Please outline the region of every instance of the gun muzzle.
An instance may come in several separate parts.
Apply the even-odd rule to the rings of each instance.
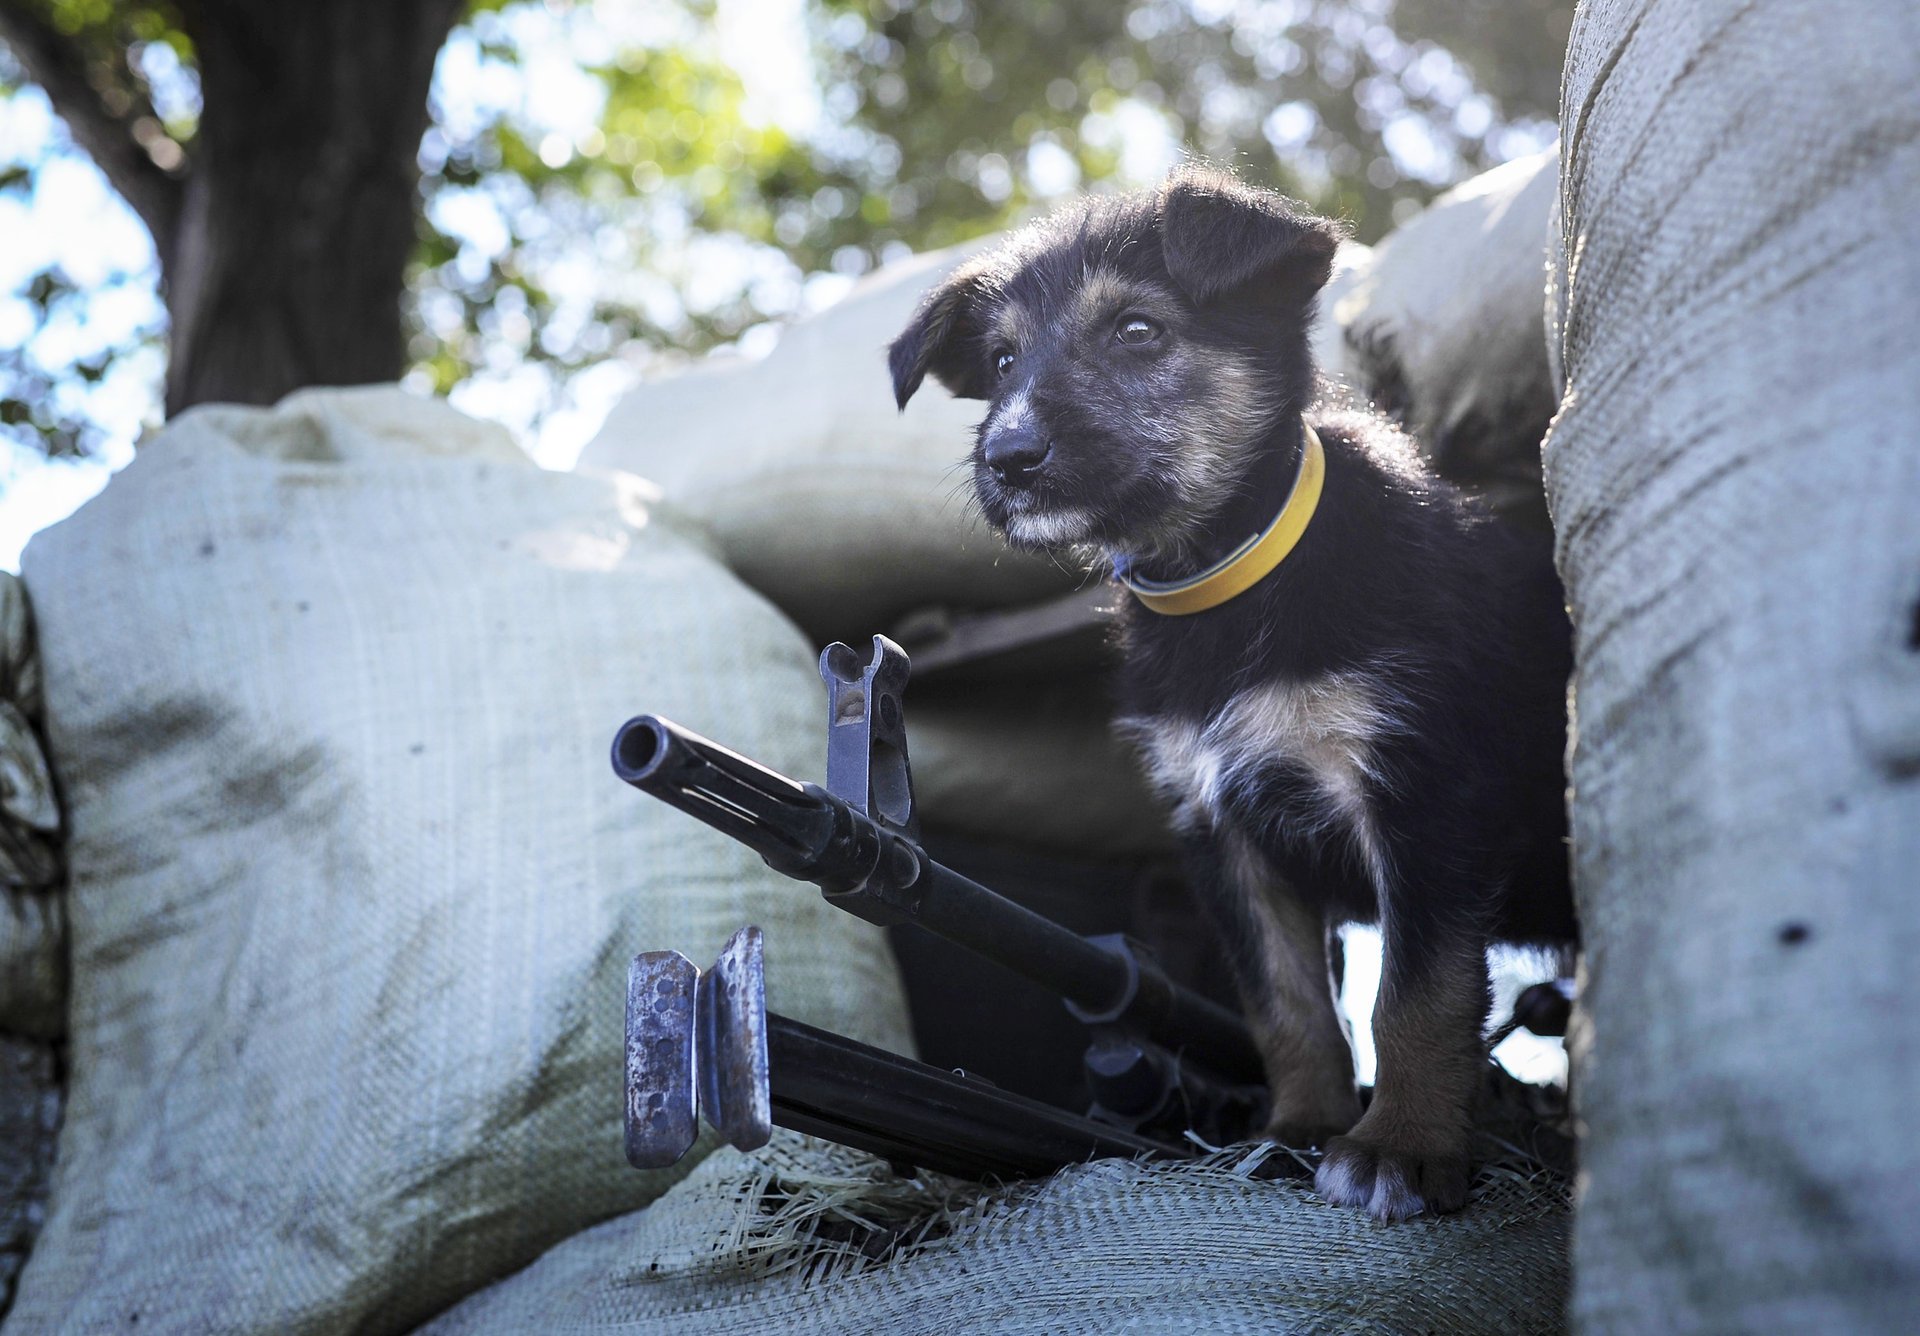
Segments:
[[[657,715],[642,715],[629,720],[616,734],[611,752],[617,777],[755,850],[775,871],[819,885],[831,894],[864,885],[883,852],[882,831],[819,786],[798,782]]]

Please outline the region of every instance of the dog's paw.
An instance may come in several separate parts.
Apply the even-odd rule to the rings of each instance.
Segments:
[[[1326,1146],[1333,1138],[1349,1131],[1361,1117],[1361,1106],[1349,1072],[1338,1072],[1310,1085],[1297,1078],[1290,1082],[1276,1081],[1272,1087],[1272,1109],[1264,1134],[1267,1139],[1295,1149]]]
[[[1358,1135],[1335,1137],[1327,1145],[1315,1178],[1315,1190],[1331,1204],[1364,1209],[1381,1221],[1395,1222],[1427,1212],[1439,1214],[1454,1211],[1465,1205],[1470,1181],[1470,1164],[1466,1154],[1397,1148]]]
[[[1268,1124],[1261,1136],[1267,1140],[1292,1149],[1305,1150],[1323,1147],[1344,1131],[1345,1127],[1319,1123],[1304,1123],[1277,1120]]]

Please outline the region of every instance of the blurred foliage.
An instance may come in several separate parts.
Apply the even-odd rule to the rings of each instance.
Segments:
[[[16,344],[0,343],[0,435],[22,442],[53,458],[91,454],[103,443],[103,429],[88,412],[87,393],[104,382],[112,369],[141,349],[156,346],[162,333],[157,325],[136,329],[127,338],[88,348],[49,364],[35,355],[31,340]],[[83,310],[103,289],[97,286],[82,287],[56,266],[34,274],[12,297],[28,306],[36,328],[78,327],[84,320]],[[113,286],[139,281],[121,275]]]
[[[1518,114],[1557,115],[1562,65],[1575,6],[1565,0],[1398,0],[1391,14],[1396,29],[1410,40],[1430,42],[1448,50],[1471,70],[1478,86],[1497,103]]]
[[[79,283],[58,264],[37,269],[0,298],[25,306],[31,334],[15,341],[0,333],[0,436],[54,457],[90,454],[102,444],[104,429],[90,410],[89,396],[116,369],[159,346],[164,337],[164,319],[136,320],[101,339],[87,337],[90,310],[98,299],[154,283],[152,273],[114,271]],[[52,0],[38,7],[43,17],[67,42],[104,109],[125,121],[136,144],[163,170],[175,169],[185,160],[179,143],[191,137],[197,100],[152,96],[148,69],[185,70],[192,52],[170,5],[113,0]],[[16,205],[24,212],[33,197],[39,162],[0,159],[0,204]],[[0,116],[25,80],[24,71],[0,43]]]
[[[952,244],[1007,225],[1061,193],[1148,183],[1180,149],[1223,162],[1348,220],[1360,239],[1376,238],[1449,183],[1549,140],[1571,0],[1032,0],[1017,6],[974,0],[809,0],[805,18],[817,80],[817,113],[806,126],[783,128],[751,115],[749,91],[723,57],[713,0],[622,6],[525,0],[476,4],[441,54],[430,128],[420,149],[421,233],[407,285],[410,379],[442,391],[491,382],[531,420],[562,402],[570,373],[612,359],[632,366],[738,341],[755,349],[779,323],[831,298],[847,280],[905,251]],[[93,84],[134,118],[142,147],[163,170],[191,171],[198,96],[190,45],[169,5],[125,0],[4,0],[40,6],[85,55]],[[55,408],[60,384],[96,377],[123,349],[94,350],[58,366],[38,363],[29,348],[0,352],[0,432],[53,449],[86,448],[86,424]],[[563,126],[539,106],[555,48],[567,54],[590,114]],[[82,297],[41,273],[37,320]],[[0,163],[0,191],[31,192],[36,163]]]
[[[1398,34],[1389,4],[1208,0],[1146,0],[1129,5],[1076,5],[1047,0],[1017,8],[954,0],[898,7],[897,0],[834,0],[840,16],[828,25],[833,75],[858,105],[855,119],[899,150],[895,201],[905,194],[903,240],[942,242],[996,223],[1030,203],[1029,161],[1038,146],[1066,150],[1088,185],[1111,181],[1120,170],[1120,117],[1157,117],[1183,146],[1349,220],[1362,240],[1375,238],[1442,186],[1506,158],[1498,143],[1512,119],[1551,117],[1551,98],[1502,108],[1477,91],[1471,75],[1441,47]],[[1501,58],[1534,59],[1558,72],[1559,49],[1539,41],[1529,53],[1503,48]]]

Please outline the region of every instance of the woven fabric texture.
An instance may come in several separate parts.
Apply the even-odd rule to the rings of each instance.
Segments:
[[[652,1207],[571,1239],[521,1274],[475,1297],[424,1329],[420,1336],[485,1336],[536,1330],[556,1336],[786,1332],[950,1336],[954,1333],[1287,1332],[1503,1336],[1558,1331],[1567,1285],[1565,1192],[1552,1182],[1507,1171],[1483,1172],[1473,1202],[1461,1215],[1382,1227],[1360,1213],[1329,1208],[1297,1181],[1251,1179],[1246,1152],[1159,1166],[1112,1159],[1067,1169],[1043,1181],[989,1189],[945,1180],[899,1180],[865,1156],[777,1131],[773,1145],[751,1156],[721,1150]]]
[[[1575,1249],[1575,1319],[1586,1332],[1911,1331],[1920,1306],[1920,1146],[1912,1135],[1920,1056],[1920,781],[1920,254],[1912,229],[1920,197],[1920,7],[1818,0],[1588,0],[1577,16],[1564,82],[1561,214],[1550,324],[1566,392],[1544,456],[1578,638],[1577,741],[1572,753],[1574,859],[1588,959],[1574,1085],[1585,1133]]]
[[[976,683],[919,701],[909,694],[906,713],[918,808],[929,823],[985,839],[1110,858],[1170,854],[1177,848],[1164,808],[1145,786],[1137,757],[1111,731],[1112,703],[1104,680],[1073,677],[1057,680]]]
[[[4,1314],[12,1296],[13,1284],[45,1218],[47,1193],[62,1102],[54,1045],[46,1041],[22,1039],[0,1032],[0,1315]]]
[[[1543,298],[1558,161],[1557,150],[1550,149],[1495,168],[1454,188],[1386,237],[1346,275],[1338,275],[1323,302],[1323,366],[1407,426],[1438,471],[1512,517],[1545,523],[1539,447],[1556,403],[1544,332]]]
[[[25,589],[16,576],[0,571],[0,1032],[51,1039],[65,1032],[65,996],[63,827],[55,780],[44,747],[44,689],[32,616]]]
[[[612,778],[606,748],[626,716],[654,709],[803,777],[823,768],[823,697],[807,641],[696,544],[676,535],[638,480],[543,473],[497,430],[391,390],[302,392],[272,411],[224,408],[185,413],[80,514],[33,540],[24,567],[40,622],[53,747],[71,799],[71,1088],[46,1226],[23,1274],[7,1334],[403,1332],[582,1228],[648,1202],[676,1176],[631,1171],[620,1152],[625,964],[635,951],[673,946],[705,961],[744,922],[765,927],[776,1008],[895,1049],[908,1044],[897,978],[880,934],[763,867],[752,855]]]

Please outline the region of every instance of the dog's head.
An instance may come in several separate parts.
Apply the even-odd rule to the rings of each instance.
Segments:
[[[903,408],[929,372],[956,395],[989,401],[972,457],[976,493],[987,520],[1015,545],[1042,548],[1087,544],[1137,555],[1175,552],[1226,503],[1282,417],[1303,407],[1313,379],[1306,338],[1315,294],[1327,280],[1339,238],[1338,228],[1223,173],[1190,167],[1155,192],[1088,201],[1016,235],[1005,246],[962,267],[928,295],[889,353],[895,394]]]

